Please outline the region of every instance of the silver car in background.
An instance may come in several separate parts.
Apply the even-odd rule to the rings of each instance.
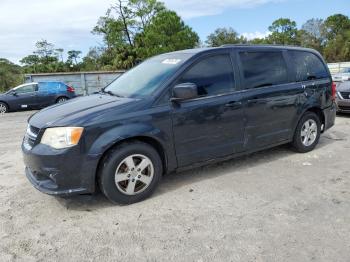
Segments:
[[[350,67],[346,68],[342,68],[339,73],[335,74],[331,77],[334,79],[332,80],[336,82],[349,81],[350,79]]]
[[[337,85],[337,94],[336,98],[337,108],[337,112],[339,112],[350,113],[350,81],[346,81],[342,82],[338,82]]]

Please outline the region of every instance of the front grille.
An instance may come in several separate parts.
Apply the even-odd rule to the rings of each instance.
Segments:
[[[23,143],[24,147],[28,150],[31,150],[35,144],[36,142],[36,140],[40,131],[40,129],[30,125],[28,125],[26,133],[24,137]]]
[[[338,106],[340,110],[349,111],[350,111],[350,106]]]
[[[340,92],[342,98],[345,99],[350,99],[350,92]]]

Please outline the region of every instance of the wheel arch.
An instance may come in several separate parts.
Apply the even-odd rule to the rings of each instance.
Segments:
[[[104,151],[100,157],[98,161],[98,162],[95,174],[95,183],[97,187],[97,181],[100,170],[104,159],[109,153],[110,152],[115,149],[121,144],[126,143],[131,143],[136,141],[145,143],[153,147],[158,153],[161,159],[163,168],[163,173],[166,173],[168,165],[167,160],[167,154],[165,149],[161,142],[157,139],[153,137],[145,135],[141,135],[137,136],[133,136],[125,138],[120,138],[117,140],[107,148]]]
[[[305,108],[298,116],[297,121],[296,121],[294,126],[293,135],[294,135],[296,129],[298,124],[299,123],[301,118],[303,117],[306,112],[312,112],[316,114],[319,118],[321,122],[321,126],[323,126],[323,129],[321,129],[321,132],[325,131],[323,130],[325,125],[325,116],[322,109],[318,106],[310,106],[312,107]]]
[[[325,116],[322,109],[319,107],[312,107],[308,109],[303,113],[303,115],[307,112],[312,112],[316,114],[319,118],[321,122],[321,127],[322,125],[324,129],[325,121]],[[320,130],[323,132],[323,129]]]
[[[6,101],[0,100],[0,102],[5,104],[6,105],[8,110],[10,110],[9,102],[8,104]]]
[[[61,98],[67,98],[65,99],[69,100],[69,97],[65,95],[58,95],[55,100],[55,103],[58,103],[58,100]]]

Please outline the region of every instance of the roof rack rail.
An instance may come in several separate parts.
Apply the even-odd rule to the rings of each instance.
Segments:
[[[248,46],[253,44],[224,44],[219,47],[224,47],[239,46]]]
[[[246,46],[251,46],[272,47],[270,46],[277,47],[298,47],[300,46],[290,45],[274,44],[252,44],[248,43],[246,44],[226,44],[219,46],[222,47],[229,47]]]

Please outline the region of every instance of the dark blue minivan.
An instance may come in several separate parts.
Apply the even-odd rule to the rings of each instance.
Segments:
[[[45,193],[61,196],[94,192],[98,187],[111,202],[127,204],[143,200],[153,193],[163,174],[227,159],[283,144],[290,143],[297,152],[306,153],[315,148],[322,133],[334,125],[336,110],[335,101],[336,89],[327,66],[319,53],[311,49],[277,46],[249,46],[241,45],[179,51],[161,55],[151,58],[122,75],[99,93],[83,97],[44,109],[31,117],[23,140],[22,149],[28,179],[36,188]]]
[[[0,94],[0,113],[5,113],[9,111],[14,111],[26,109],[38,109],[43,108],[56,103],[60,103],[72,98],[76,97],[75,90],[73,87],[69,86],[62,82],[55,82],[48,82],[28,83],[16,87],[3,94]]]

